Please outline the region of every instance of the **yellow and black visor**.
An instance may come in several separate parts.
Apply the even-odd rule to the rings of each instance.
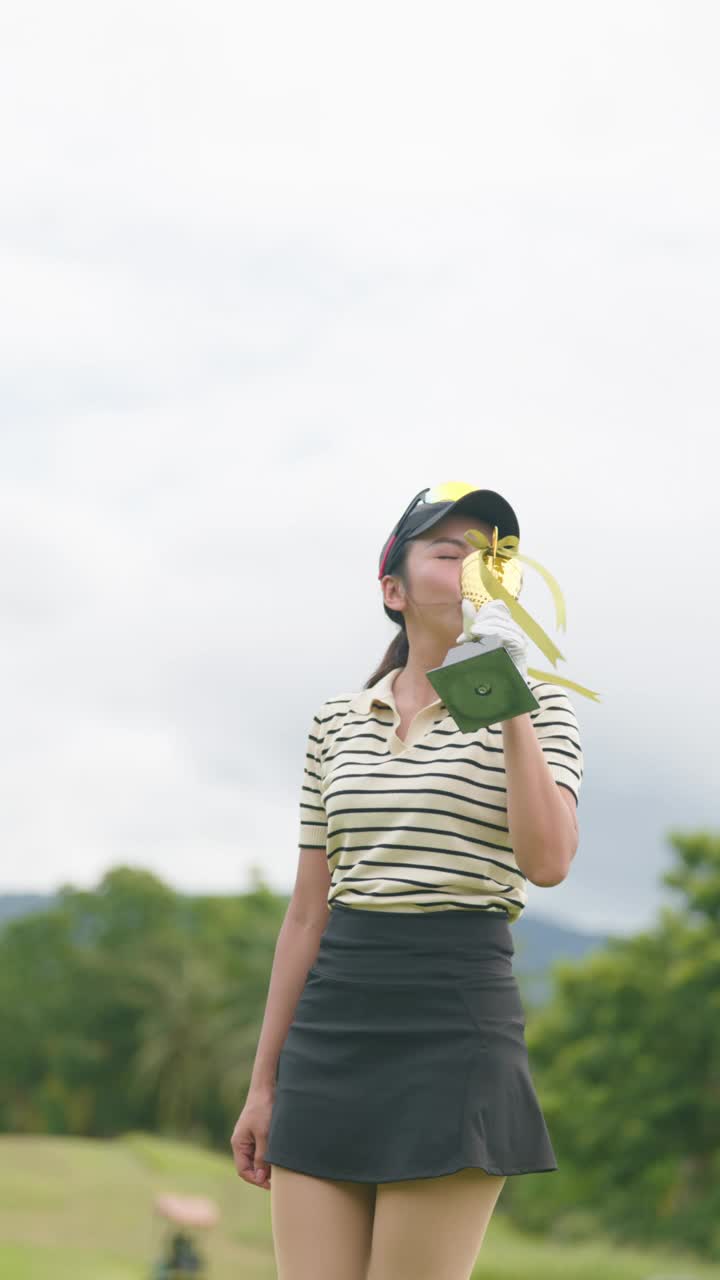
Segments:
[[[508,501],[495,491],[487,489],[478,489],[471,485],[460,482],[445,482],[421,491],[412,499],[383,545],[379,560],[378,579],[391,572],[400,550],[406,541],[430,528],[446,516],[455,512],[473,517],[498,527],[498,538],[510,535],[519,538],[519,525],[516,514]]]

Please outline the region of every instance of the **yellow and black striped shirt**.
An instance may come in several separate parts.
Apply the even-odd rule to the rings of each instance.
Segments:
[[[300,804],[299,846],[324,851],[332,874],[327,904],[411,912],[457,909],[504,911],[512,922],[519,916],[527,901],[527,879],[515,861],[508,831],[502,725],[461,733],[439,697],[420,711],[412,722],[405,742],[394,733],[400,718],[391,688],[399,666],[370,688],[354,694],[338,694],[322,704],[310,724]],[[530,678],[528,682],[540,708],[529,713],[553,777],[578,799],[583,772],[583,758],[576,714],[567,692],[560,686]]]

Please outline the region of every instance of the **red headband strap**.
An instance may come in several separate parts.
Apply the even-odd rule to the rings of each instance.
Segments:
[[[395,534],[393,534],[388,543],[382,562],[378,576],[380,580],[384,574],[385,565],[387,562],[390,550],[397,539]]]

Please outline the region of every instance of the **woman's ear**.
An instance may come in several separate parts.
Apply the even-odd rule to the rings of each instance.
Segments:
[[[391,574],[384,592],[385,598],[385,602],[391,609],[396,609],[398,605],[404,603],[404,592],[401,581]]]

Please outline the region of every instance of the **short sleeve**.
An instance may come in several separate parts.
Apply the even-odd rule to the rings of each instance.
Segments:
[[[571,791],[577,803],[584,769],[583,755],[577,718],[573,705],[567,693],[561,686],[539,681],[531,690],[541,706],[530,713],[541,747],[556,783]]]
[[[322,780],[322,721],[316,713],[312,719],[307,737],[304,767],[300,798],[299,831],[299,847],[327,849],[327,816],[321,790]]]

